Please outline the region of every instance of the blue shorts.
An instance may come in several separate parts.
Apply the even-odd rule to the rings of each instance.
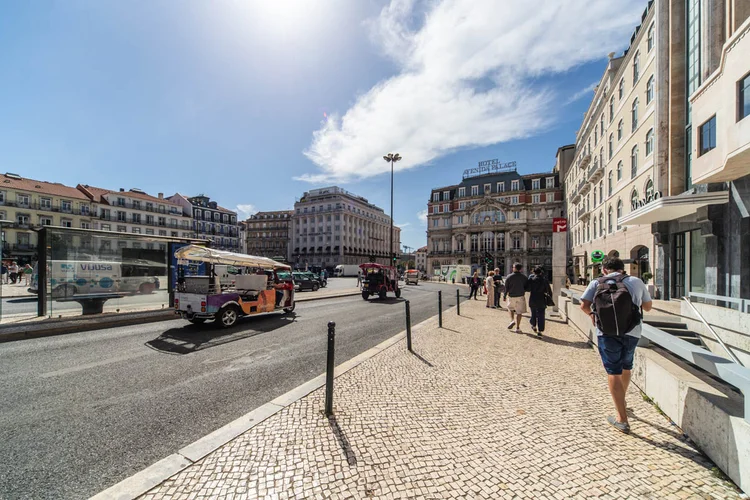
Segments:
[[[598,336],[598,347],[605,370],[610,375],[621,375],[623,370],[632,370],[635,350],[640,338],[631,336],[625,336],[624,338],[614,337]]]

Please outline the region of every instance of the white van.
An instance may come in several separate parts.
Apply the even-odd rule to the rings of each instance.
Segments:
[[[132,263],[94,261],[73,261],[53,260],[48,263],[49,268],[48,277],[52,298],[69,297],[80,294],[99,293],[136,293],[149,294],[160,288],[161,283],[158,277],[149,274],[155,271],[149,266]],[[35,265],[32,277],[31,287],[27,290],[32,293],[38,293],[38,271]]]

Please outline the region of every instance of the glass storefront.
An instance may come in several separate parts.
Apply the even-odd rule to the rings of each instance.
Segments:
[[[674,297],[684,297],[688,291],[702,293],[706,293],[706,241],[699,230],[690,231],[688,232],[675,234],[673,278],[674,288]]]
[[[690,269],[690,291],[701,293],[706,293],[705,281],[706,277],[706,247],[705,238],[701,236],[700,231],[690,231],[690,251],[689,255]]]

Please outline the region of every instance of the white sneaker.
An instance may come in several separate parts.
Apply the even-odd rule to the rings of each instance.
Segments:
[[[507,328],[510,330],[514,330],[513,329],[515,325],[515,321],[512,321],[508,326]]]
[[[518,327],[515,331],[515,333],[519,334],[523,333],[521,329],[519,328]]]
[[[534,331],[535,333],[539,331],[538,330],[536,326],[532,326],[533,333]]]

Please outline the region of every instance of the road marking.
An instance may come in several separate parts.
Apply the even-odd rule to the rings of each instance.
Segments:
[[[50,372],[44,373],[38,375],[39,378],[51,378],[81,371],[124,361],[141,357],[148,355],[148,352],[139,352],[128,355],[123,355],[116,358],[112,358],[86,364],[79,365]]]

